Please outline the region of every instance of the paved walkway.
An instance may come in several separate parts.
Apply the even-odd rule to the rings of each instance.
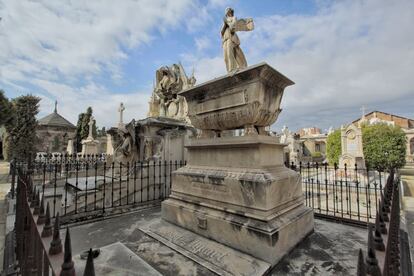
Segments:
[[[77,226],[71,225],[72,248],[77,274],[82,275],[85,261],[79,258],[79,254],[91,247],[105,249],[111,246],[122,244],[125,254],[130,254],[128,258],[123,257],[116,261],[111,256],[111,261],[117,264],[118,271],[112,271],[116,276],[122,268],[123,271],[132,269],[129,259],[139,257],[141,265],[146,267],[150,266],[163,275],[183,275],[212,276],[216,274],[199,264],[143,233],[139,229],[154,219],[160,217],[160,208],[154,208]],[[319,220],[315,220],[315,232],[308,237],[273,269],[270,275],[355,275],[359,248],[366,248],[367,233],[366,229]],[[101,272],[104,267],[98,268],[99,264],[103,264],[99,257],[95,260],[96,264],[95,269]],[[146,275],[139,273],[139,269],[134,266],[135,273],[124,275]],[[62,230],[62,238],[66,231]],[[118,254],[106,254],[113,256]]]
[[[3,260],[4,246],[6,230],[7,208],[5,201],[5,197],[9,191],[10,189],[10,184],[8,180],[9,166],[8,162],[0,161],[0,271],[4,270],[3,269]]]

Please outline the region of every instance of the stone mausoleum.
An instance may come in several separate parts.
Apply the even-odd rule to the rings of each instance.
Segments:
[[[343,166],[346,164],[353,167],[356,163],[358,167],[363,168],[365,167],[365,163],[363,151],[362,138],[362,124],[370,124],[383,123],[400,127],[406,135],[406,160],[410,162],[414,162],[414,120],[400,116],[378,111],[373,111],[367,114],[363,114],[362,117],[355,120],[346,126],[341,126],[341,147],[342,153],[339,160],[339,165]]]
[[[37,149],[38,152],[48,152],[46,153],[57,152],[62,153],[66,151],[66,149],[69,140],[75,138],[76,126],[59,114],[57,110],[57,103],[56,101],[54,111],[50,114],[38,120],[38,126],[36,130],[37,137],[39,138]]]

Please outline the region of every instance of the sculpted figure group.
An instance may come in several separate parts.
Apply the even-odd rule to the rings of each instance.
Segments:
[[[150,105],[149,117],[167,117],[184,121],[187,120],[187,105],[185,100],[186,99],[178,95],[179,92],[195,85],[196,80],[193,73],[191,77],[187,76],[181,63],[170,66],[164,66],[156,71],[156,80],[151,98]]]
[[[188,77],[181,63],[168,66],[163,66],[156,71],[156,76],[153,90],[149,106],[148,117],[167,117],[189,122],[187,114],[188,110],[187,103],[184,97],[178,95],[178,93],[194,86],[196,82],[193,69],[192,75]],[[231,73],[243,68],[247,67],[247,62],[243,52],[240,47],[240,41],[237,32],[244,31],[250,31],[254,29],[254,24],[252,18],[242,19],[237,19],[232,8],[226,8],[221,33],[222,45],[227,72]],[[135,120],[124,126],[122,113],[125,109],[122,103],[119,108],[120,120],[118,127],[119,144],[114,153],[116,161],[125,163],[137,161],[139,159],[147,159],[159,156],[163,146],[162,141],[154,141],[147,139],[143,142],[143,157],[139,157],[139,144],[136,140]]]

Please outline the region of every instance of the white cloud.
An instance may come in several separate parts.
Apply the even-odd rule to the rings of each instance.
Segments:
[[[360,115],[359,109],[363,104],[373,109],[386,106],[383,102],[399,100],[403,98],[414,103],[414,36],[411,35],[414,21],[414,1],[341,1],[322,6],[315,15],[294,15],[282,16],[276,15],[255,19],[256,30],[240,34],[241,44],[250,65],[264,60],[297,83],[287,89],[282,103],[284,111],[277,125],[287,124],[302,128],[306,124],[319,125],[323,127],[349,122],[348,119]],[[219,70],[210,66],[199,66],[197,71],[203,79],[215,77]],[[206,64],[225,67],[217,61],[220,57],[201,59]],[[397,114],[407,113],[403,110],[396,109],[392,111]]]
[[[114,2],[86,1],[48,1],[4,1],[0,7],[0,13],[2,17],[0,24],[0,57],[1,75],[4,80],[13,80],[17,77],[22,76],[38,77],[45,73],[51,78],[59,76],[66,79],[71,77],[101,74],[104,70],[113,74],[115,78],[119,78],[120,72],[117,63],[128,57],[122,47],[129,48],[136,47],[151,40],[151,30],[156,29],[162,31],[175,26],[181,21],[176,19],[189,10],[191,2],[187,0],[168,1],[164,0],[145,0],[135,1],[129,0]]]
[[[39,115],[42,116],[52,112],[51,106],[55,103],[53,99],[59,99],[58,112],[76,125],[78,114],[81,112],[85,112],[88,106],[92,106],[94,115],[97,121],[97,125],[109,127],[117,125],[119,115],[117,111],[119,105],[122,101],[125,106],[124,118],[125,122],[129,122],[130,120],[144,118],[147,112],[148,101],[150,96],[149,92],[137,91],[126,94],[113,94],[104,87],[95,83],[90,83],[85,86],[74,88],[70,86],[44,80],[35,80],[34,83],[49,93],[50,96],[39,94],[42,99],[40,108],[43,112]]]
[[[21,0],[23,1],[0,1],[0,63],[0,83],[18,88],[24,87],[20,91],[30,91],[38,95],[43,99],[41,103],[41,115],[51,112],[54,100],[58,98],[60,113],[75,123],[78,113],[84,111],[87,106],[92,106],[99,125],[115,125],[118,117],[116,113],[118,103],[124,101],[126,106],[125,119],[144,118],[147,109],[148,93],[140,91],[116,94],[99,84],[98,78],[109,75],[114,83],[121,81],[124,72],[121,63],[128,58],[127,50],[138,47],[144,43],[150,43],[156,31],[163,32],[176,28],[186,20],[190,20],[197,15],[189,12],[197,3],[187,0],[157,0],[89,1],[78,0],[70,1],[49,1],[45,0],[35,1]]]
[[[208,37],[204,36],[202,37],[197,37],[193,40],[195,40],[195,45],[198,52],[208,49],[210,47],[212,42],[211,41]]]
[[[116,110],[122,100],[126,106],[126,120],[144,117],[147,110],[148,92],[138,91],[119,91],[115,94],[97,80],[109,74],[112,82],[122,81],[124,72],[121,64],[128,58],[128,50],[151,42],[156,34],[174,31],[183,24],[193,37],[196,33],[194,52],[180,55],[186,67],[195,66],[195,74],[198,84],[226,73],[221,51],[219,32],[220,22],[216,22],[210,11],[224,9],[228,1],[211,0],[207,2],[184,0],[173,0],[73,1],[4,1],[0,0],[0,82],[22,91],[24,87],[40,88],[39,95],[45,100],[40,104],[44,115],[53,109],[54,98],[59,99],[59,112],[75,123],[79,112],[92,105],[99,125],[109,126],[116,124],[118,116]],[[389,112],[414,117],[413,113],[400,103],[414,101],[414,37],[411,33],[414,20],[414,2],[409,0],[393,1],[346,1],[323,3],[316,14],[255,17],[255,31],[240,34],[241,46],[250,65],[264,60],[297,83],[287,89],[282,103],[284,110],[277,125],[287,124],[293,128],[312,125],[318,125],[325,128],[347,122],[360,113],[359,109],[364,103],[369,109],[392,108]]]

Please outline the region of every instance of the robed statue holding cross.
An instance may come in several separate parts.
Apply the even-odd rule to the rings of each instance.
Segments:
[[[227,72],[232,72],[238,69],[241,69],[247,67],[247,62],[243,52],[240,47],[240,41],[236,33],[236,32],[241,31],[250,31],[254,29],[254,24],[252,18],[244,19],[237,19],[234,15],[234,10],[231,8],[226,8],[225,12],[225,16],[223,19],[224,23],[221,31],[222,43],[224,54],[224,58],[226,65]]]

